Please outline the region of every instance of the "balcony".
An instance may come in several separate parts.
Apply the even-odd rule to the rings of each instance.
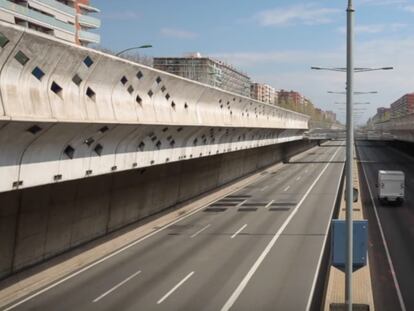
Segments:
[[[79,40],[89,43],[94,43],[99,44],[100,42],[100,35],[91,32],[80,30],[79,33]]]
[[[79,19],[79,23],[82,27],[83,26],[91,28],[99,28],[101,25],[101,21],[97,18],[86,15],[82,15],[80,14],[78,15]]]
[[[35,7],[50,14],[55,15],[54,12],[58,12],[58,13],[67,15],[73,18],[74,18],[76,14],[76,10],[73,8],[57,1],[51,0],[29,0],[28,2],[30,6]]]
[[[75,28],[74,26],[58,20],[53,17],[43,14],[29,8],[10,2],[6,0],[0,0],[0,10],[13,15],[21,19],[47,28],[56,29],[73,34],[75,34]]]

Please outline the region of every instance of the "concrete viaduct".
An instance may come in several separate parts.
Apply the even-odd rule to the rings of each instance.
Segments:
[[[303,133],[309,127],[307,116],[211,87],[90,49],[76,46],[16,26],[0,23],[0,271],[1,278],[170,207],[237,179],[261,168],[283,160],[312,146],[315,142],[303,141]]]

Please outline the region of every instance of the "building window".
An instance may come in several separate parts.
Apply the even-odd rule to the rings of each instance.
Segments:
[[[93,61],[88,55],[84,60],[83,63],[84,61],[84,63],[88,68],[92,66],[94,62]]]

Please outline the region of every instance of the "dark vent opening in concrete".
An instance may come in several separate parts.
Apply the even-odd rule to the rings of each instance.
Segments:
[[[131,86],[129,86],[127,90],[129,94],[131,94],[132,95],[134,91],[134,88]]]
[[[86,95],[91,99],[92,99],[94,102],[96,98],[96,94],[89,86],[86,91]]]
[[[95,141],[93,137],[88,137],[90,138],[86,138],[84,141],[84,144],[88,145],[86,146],[91,146],[94,142]]]
[[[136,97],[136,102],[141,105],[142,105],[142,99],[138,94]]]
[[[188,104],[186,102],[184,105],[185,110],[186,109],[188,108]]]
[[[165,97],[168,101],[170,97],[171,96],[167,93]]]
[[[33,70],[32,73],[32,75],[38,79],[40,82],[41,80],[45,74],[40,68],[36,66]]]
[[[149,90],[148,92],[148,96],[151,97],[153,96],[153,94],[152,90]]]
[[[100,128],[99,131],[100,133],[104,133],[109,130],[109,127],[108,126],[104,126]]]
[[[159,141],[156,143],[156,146],[159,150],[162,144],[161,141]]]
[[[0,34],[0,47],[3,48],[6,46],[9,41],[8,38],[1,33]]]
[[[65,149],[64,152],[67,157],[71,159],[73,159],[75,151],[75,150],[72,146],[68,145]]]
[[[172,100],[171,107],[173,108],[177,107],[176,106],[175,102],[173,101]]]
[[[139,71],[136,76],[139,80],[140,79],[143,77],[143,73],[140,71]]]
[[[95,148],[94,149],[95,153],[100,156],[102,155],[103,147],[101,144],[97,144]]]
[[[56,94],[61,97],[62,95],[62,91],[63,91],[62,87],[57,84],[57,83],[53,81],[51,87],[51,91],[55,93]]]
[[[139,149],[142,150],[144,149],[145,145],[144,141],[143,143],[142,141],[138,146]]]
[[[160,84],[162,80],[160,77],[157,77],[156,80],[157,84]]]
[[[162,92],[165,92],[166,91],[166,87],[164,86],[162,86],[161,89]]]
[[[184,128],[180,127],[177,129],[177,132],[181,132],[183,129]]]
[[[82,82],[83,81],[78,74],[75,74],[72,79],[73,83],[75,83],[78,87]]]
[[[92,66],[94,62],[93,61],[88,55],[84,60],[83,62],[88,68]]]
[[[29,132],[34,135],[38,133],[38,132],[42,130],[42,128],[37,125],[34,125],[30,127],[26,130]]]
[[[15,56],[15,58],[22,66],[26,65],[26,63],[30,60],[22,51],[18,51]]]
[[[168,127],[166,127],[161,130],[164,132],[168,131]]]
[[[173,140],[170,142],[170,145],[172,148],[175,144],[175,140]]]
[[[123,76],[120,81],[121,81],[121,82],[124,86],[128,81],[128,79],[124,76]]]

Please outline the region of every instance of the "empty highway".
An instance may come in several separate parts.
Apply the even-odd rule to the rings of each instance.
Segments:
[[[358,151],[363,170],[361,175],[367,178],[367,184],[364,180],[365,186],[362,190],[364,204],[367,212],[366,216],[370,224],[370,242],[369,254],[373,280],[372,280],[376,310],[414,310],[414,296],[412,295],[414,286],[414,192],[414,159],[382,142],[361,141],[357,143]],[[405,201],[402,206],[381,205],[378,200],[376,187],[378,175],[378,170],[400,170],[404,172],[406,180]]]
[[[195,310],[306,310],[310,304],[328,228],[333,212],[344,164],[345,149],[342,142],[330,142],[320,147],[316,147],[302,154],[275,172],[265,171],[260,180],[216,202],[148,237],[128,248],[88,268],[77,272],[68,278],[9,306],[6,310]]]

